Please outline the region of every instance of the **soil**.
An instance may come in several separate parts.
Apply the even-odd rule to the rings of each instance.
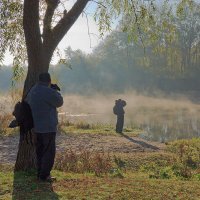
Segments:
[[[57,152],[63,152],[68,150],[79,151],[84,149],[85,150],[95,151],[99,152],[120,153],[148,152],[163,151],[165,147],[165,144],[156,142],[152,142],[136,137],[131,137],[127,135],[122,135],[116,134],[116,136],[112,135],[89,134],[74,135],[70,135],[58,134],[56,139],[57,147]],[[19,136],[10,136],[8,137],[4,137],[0,138],[0,163],[8,163],[13,164],[16,159],[18,146]]]

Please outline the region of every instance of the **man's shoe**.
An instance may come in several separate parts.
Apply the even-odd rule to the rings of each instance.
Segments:
[[[122,131],[116,131],[116,133],[123,134]]]
[[[20,125],[18,124],[17,120],[12,120],[9,125],[8,127],[10,128],[14,128]]]
[[[52,182],[56,181],[56,178],[51,176],[48,176],[46,179],[47,182]]]
[[[45,178],[38,177],[38,181],[45,182],[52,182],[56,181],[56,178],[55,177],[47,176],[49,177]]]

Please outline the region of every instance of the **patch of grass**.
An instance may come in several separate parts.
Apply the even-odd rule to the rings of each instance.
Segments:
[[[0,163],[0,172],[4,173],[2,172],[12,171],[14,168],[15,167],[11,164],[4,164]]]
[[[67,126],[69,127],[62,127],[61,131],[59,132],[66,134],[78,134],[76,135],[85,134],[97,134],[110,135],[114,135],[116,134],[114,128],[113,130],[103,129],[97,129],[93,128],[87,129],[78,129],[77,127],[71,126]]]
[[[76,123],[69,123],[69,125],[60,126],[60,132],[64,133],[65,134],[97,134],[112,135],[116,134],[115,131],[115,130],[111,125],[103,124],[90,124],[83,122],[80,122]]]
[[[173,153],[177,155],[180,160],[187,162],[187,164],[191,166],[192,167],[196,167],[200,166],[200,138],[192,138],[194,139],[183,140],[179,140],[168,143],[167,149],[168,151]]]
[[[168,144],[167,149],[168,151],[173,153],[174,155],[174,162],[172,166],[172,168],[176,176],[182,177],[185,178],[192,178],[200,173],[200,139],[198,138],[192,138],[194,139],[184,140],[179,140],[172,142]]]
[[[10,114],[1,114],[0,117],[0,137],[13,135],[17,133],[18,132],[18,128],[9,128],[8,126],[12,120],[13,118],[14,117]]]
[[[68,134],[95,134],[112,135],[116,135],[115,127],[109,124],[103,124],[99,123],[93,124],[89,124],[85,122],[70,123],[69,121],[64,123],[64,122],[59,125],[59,130],[61,133]],[[137,129],[128,128],[124,128],[124,132],[130,136],[138,136],[141,132],[141,130]]]
[[[112,166],[114,163],[117,167],[112,168],[111,173],[103,173],[100,177],[95,175],[95,173],[91,173],[87,170],[78,173],[74,173],[73,170],[67,172],[58,170],[53,170],[51,174],[57,178],[56,182],[51,183],[42,183],[37,181],[35,171],[13,173],[12,170],[13,170],[12,166],[6,165],[0,165],[0,199],[5,200],[13,199],[14,200],[34,200],[83,199],[87,199],[91,200],[96,199],[130,200],[134,199],[136,200],[155,199],[170,200],[178,199],[183,200],[198,199],[200,195],[200,187],[198,175],[197,174],[196,179],[187,181],[176,179],[170,176],[170,171],[171,169],[166,166],[172,164],[173,153],[157,152],[142,152],[140,153],[127,153],[112,155],[113,161]],[[149,176],[149,173],[139,171],[140,167],[145,163],[147,164],[156,163],[156,169],[162,169],[159,177]],[[70,154],[80,165],[81,160],[77,158],[81,155]],[[83,157],[89,162],[90,158],[86,152]],[[124,168],[128,169],[121,174],[121,168],[123,171]],[[65,161],[62,158],[61,161]],[[87,167],[87,162],[85,166]]]
[[[143,162],[141,169],[143,171],[148,173],[150,178],[168,178],[166,179],[173,178],[179,179],[194,180],[200,180],[200,139],[198,138],[192,138],[194,139],[184,140],[179,140],[172,142],[168,143],[166,151],[167,151],[166,155],[170,155],[168,161],[165,159],[160,159],[160,162],[153,160],[149,162]]]
[[[80,199],[94,200],[95,199],[128,200],[146,200],[153,199],[172,200],[177,199],[182,200],[199,199],[200,195],[200,185],[198,181],[167,180],[148,179],[148,176],[142,173],[137,173],[127,172],[123,179],[116,177],[105,176],[100,178],[89,174],[79,174],[67,173],[53,170],[52,175],[57,177],[57,181],[53,182],[52,184],[39,182],[36,179],[36,174],[33,172],[19,172],[14,174],[11,170],[4,173],[0,172],[0,199],[5,200],[37,200]]]
[[[12,171],[8,169],[6,173],[5,170],[3,173],[0,169],[0,199],[3,200],[8,200],[13,198],[11,198],[12,196],[13,180],[13,175]],[[2,166],[1,167],[2,169]]]
[[[54,167],[55,169],[67,172],[84,173],[92,173],[99,177],[101,177],[108,174],[112,174],[112,176],[118,176],[123,177],[123,172],[126,166],[126,164],[122,159],[117,157],[117,156],[112,157],[107,153],[101,152],[103,153],[89,151],[87,150],[75,151],[69,150],[71,151],[63,152],[62,154],[58,154],[56,157],[56,161]]]
[[[114,154],[119,158],[126,162],[126,168],[127,170],[136,171],[138,172],[143,164],[144,165],[154,162],[152,163],[155,163],[159,166],[163,166],[170,165],[173,161],[173,156],[171,153],[161,152],[136,152],[134,153],[122,153]]]

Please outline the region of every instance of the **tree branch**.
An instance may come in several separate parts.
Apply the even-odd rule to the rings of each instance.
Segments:
[[[90,49],[92,46],[91,41],[90,32],[89,23],[87,13],[83,12],[83,14],[85,14],[87,22],[87,27],[88,33],[90,44]]]
[[[135,20],[135,21],[139,35],[140,40],[142,44],[144,51],[145,54],[145,47],[144,42],[142,37],[142,33],[140,27],[139,21],[138,20],[138,16],[137,15],[135,6],[133,0],[131,0],[133,12],[134,12]]]
[[[105,4],[104,6],[103,3],[98,2],[94,0],[90,0],[93,2],[94,2],[99,5],[105,8],[106,8]]]
[[[52,35],[51,42],[54,48],[56,48],[56,47],[61,40],[71,27],[77,19],[79,16],[83,11],[89,1],[90,0],[77,0],[76,2],[68,13],[65,13],[63,17],[57,24],[53,29],[52,31]]]
[[[51,31],[51,24],[52,20],[55,10],[57,7],[59,3],[59,0],[46,0],[47,7],[44,18],[43,23],[43,38],[49,37],[48,36]]]
[[[38,49],[40,49],[40,48],[42,44],[40,29],[39,24],[39,0],[24,0],[23,19],[23,26],[25,37],[27,49],[28,56],[28,60],[31,60],[29,59],[37,54],[39,54]]]

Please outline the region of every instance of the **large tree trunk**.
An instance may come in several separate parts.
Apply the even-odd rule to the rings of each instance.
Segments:
[[[39,74],[44,72],[48,72],[51,58],[52,56],[52,54],[49,55],[50,49],[48,52],[46,49],[46,53],[41,52],[41,53],[40,57],[35,57],[29,59],[29,63],[27,76],[25,81],[23,93],[23,97],[24,97],[28,94],[27,93],[31,88],[38,80]]]

